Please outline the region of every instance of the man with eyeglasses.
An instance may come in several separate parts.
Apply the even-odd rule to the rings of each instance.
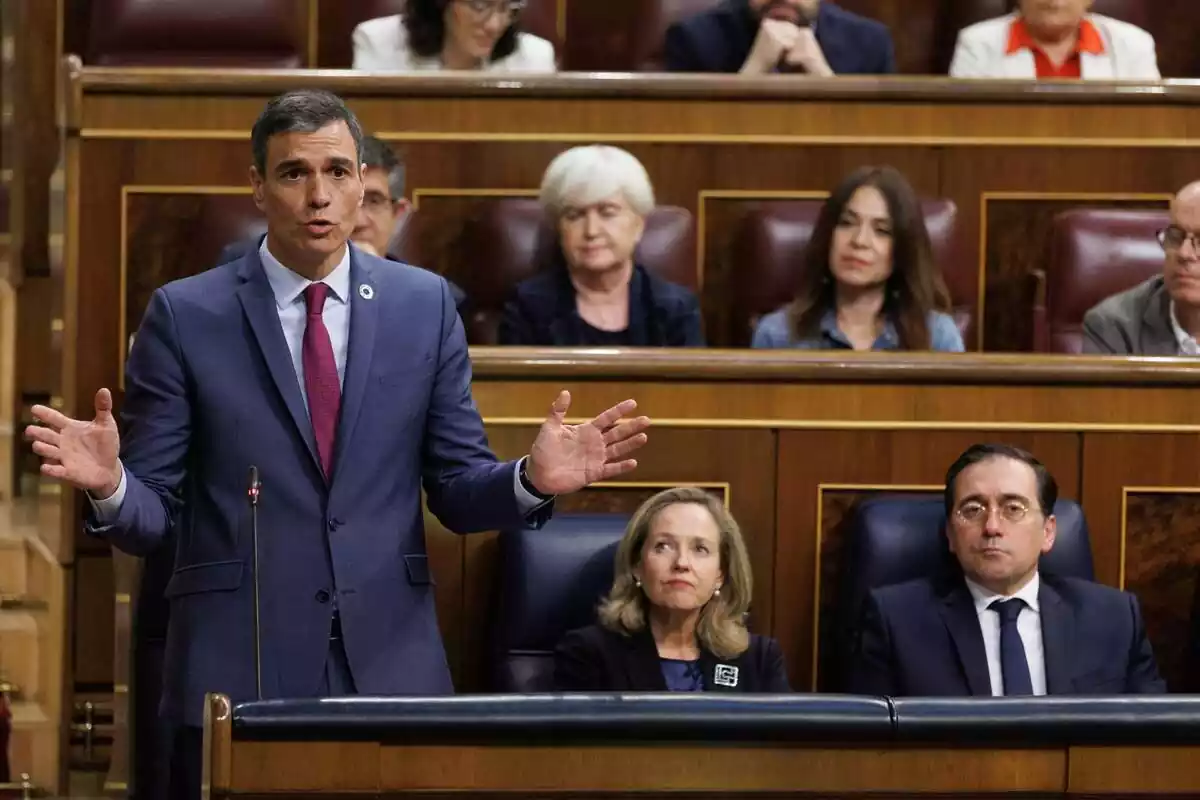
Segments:
[[[959,568],[941,574],[870,591],[858,633],[850,682],[853,693],[892,696],[1004,696],[1161,693],[1167,691],[1157,669],[1135,597],[1123,591],[1082,580],[1039,572],[1039,558],[1054,546],[1057,522],[1053,512],[1058,493],[1055,479],[1041,462],[1025,451],[1005,445],[976,444],[960,455],[947,472],[944,494],[947,540]]]
[[[1169,225],[1157,235],[1165,254],[1163,273],[1103,301],[1085,315],[1083,322],[1083,353],[1088,354],[1166,356],[1199,356],[1200,348],[1196,338],[1200,335],[1200,180],[1185,186],[1171,201]]]

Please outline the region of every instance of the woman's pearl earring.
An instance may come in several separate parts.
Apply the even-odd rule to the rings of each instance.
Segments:
[[[635,584],[639,589],[642,585],[642,581],[638,578],[635,577]]]
[[[715,588],[714,592],[714,596],[720,596],[720,591],[721,587],[719,585]]]

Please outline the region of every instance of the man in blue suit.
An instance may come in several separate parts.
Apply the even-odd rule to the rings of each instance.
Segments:
[[[896,71],[893,43],[888,30],[883,24],[842,9],[827,0],[725,0],[715,8],[676,23],[667,30],[664,45],[664,60],[667,71],[732,73],[759,75],[781,72],[802,73],[820,77],[857,74],[890,74]]]
[[[627,472],[637,465],[628,456],[645,442],[646,417],[626,418],[637,404],[627,400],[581,426],[563,423],[571,398],[563,391],[555,401],[526,458],[497,464],[471,396],[471,371],[463,328],[445,281],[431,272],[384,261],[348,244],[364,194],[361,126],[339,98],[324,91],[295,91],[270,100],[252,130],[254,198],[269,223],[263,244],[233,262],[159,288],[153,294],[128,359],[122,431],[119,436],[108,389],[96,392],[94,420],[73,420],[45,406],[33,409],[39,424],[26,430],[46,474],[86,491],[91,503],[87,530],[131,555],[151,554],[175,528],[175,569],[164,594],[170,602],[161,713],[176,726],[170,797],[198,797],[203,694],[225,692],[235,701],[272,698],[451,693],[452,686],[435,615],[433,585],[425,549],[421,488],[434,515],[456,533],[545,523],[554,497]],[[254,553],[248,479],[253,464],[262,480],[257,498],[258,554]]]
[[[1052,513],[1058,492],[1054,478],[1035,457],[1014,447],[977,444],[964,452],[948,471],[945,492],[948,540],[962,573],[872,590],[867,602],[849,688],[856,693],[892,696],[985,696],[1165,693],[1134,596],[1116,589],[1084,581],[1038,573],[1038,557],[1053,547],[1057,523]]]

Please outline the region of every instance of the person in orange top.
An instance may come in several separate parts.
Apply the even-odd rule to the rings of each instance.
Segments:
[[[1106,80],[1158,80],[1160,76],[1153,36],[1132,24],[1090,12],[1093,0],[1019,0],[1018,12],[971,25],[960,32],[950,71],[951,77],[980,78],[1093,79]]]

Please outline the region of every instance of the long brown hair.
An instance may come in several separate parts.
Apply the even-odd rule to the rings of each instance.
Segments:
[[[876,188],[885,199],[892,226],[892,271],[886,283],[883,313],[895,322],[901,349],[922,350],[931,348],[928,317],[931,311],[949,312],[951,305],[950,297],[940,272],[933,262],[932,246],[919,199],[903,174],[891,166],[866,166],[854,171],[838,185],[822,207],[804,255],[796,295],[787,312],[793,336],[799,339],[810,338],[819,332],[820,320],[826,311],[836,306],[836,281],[830,269],[830,257],[833,235],[846,206],[857,190],[867,185]]]
[[[707,508],[720,530],[720,559],[724,577],[719,593],[704,606],[697,624],[696,637],[708,651],[722,658],[734,658],[749,647],[749,635],[744,618],[749,609],[753,587],[748,552],[739,526],[722,502],[701,487],[679,487],[660,492],[645,501],[631,519],[615,556],[613,586],[597,612],[602,627],[627,636],[642,630],[647,626],[648,599],[635,579],[634,570],[641,562],[645,544],[655,520],[662,510],[677,503],[691,503]]]

